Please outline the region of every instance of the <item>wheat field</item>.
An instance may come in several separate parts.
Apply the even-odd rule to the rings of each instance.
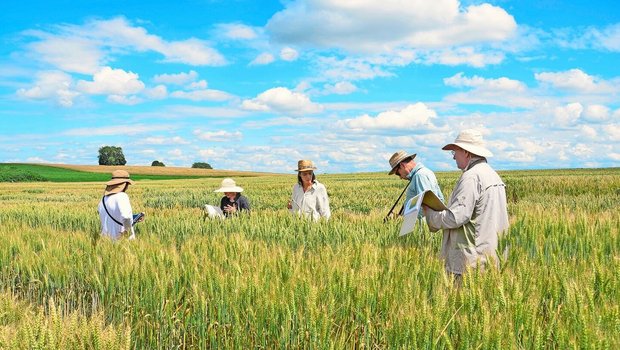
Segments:
[[[296,176],[263,176],[238,178],[253,207],[252,215],[220,221],[206,220],[201,209],[204,204],[219,204],[219,196],[214,193],[222,178],[139,182],[128,191],[135,211],[146,211],[146,221],[137,225],[137,240],[114,242],[98,238],[99,221],[96,209],[103,192],[103,183],[0,183],[0,349],[124,349],[287,348],[322,349],[362,348],[375,349],[620,349],[620,169],[585,169],[581,170],[501,172],[507,186],[511,227],[499,246],[509,252],[498,271],[467,275],[459,291],[444,273],[439,254],[441,233],[431,234],[427,229],[398,238],[400,221],[381,222],[405,182],[383,174],[317,175],[328,189],[333,215],[329,222],[312,223],[291,217],[285,208]],[[448,196],[458,176],[457,172],[437,173],[444,195]]]

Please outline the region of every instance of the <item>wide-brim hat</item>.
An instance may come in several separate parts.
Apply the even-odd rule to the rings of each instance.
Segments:
[[[130,176],[128,172],[124,170],[116,170],[112,172],[112,176],[111,180],[106,183],[106,188],[104,194],[107,195],[120,192],[124,189],[126,183],[131,185],[135,183],[130,179]]]
[[[390,159],[389,162],[391,169],[391,171],[387,175],[391,175],[395,173],[396,169],[403,160],[410,158],[415,158],[417,154],[409,154],[402,150],[393,154]]]
[[[312,171],[317,169],[311,160],[299,160],[298,163],[298,167],[295,171],[299,172],[308,171],[312,170]]]
[[[243,192],[243,188],[240,187],[236,185],[236,183],[233,179],[229,178],[226,178],[222,180],[220,188],[215,190],[214,192],[222,193],[225,192],[231,192],[238,193]]]
[[[441,148],[444,150],[456,150],[457,147],[462,149],[475,155],[487,158],[493,156],[492,152],[487,149],[481,133],[477,130],[473,129],[467,129],[462,131],[461,131],[453,143],[450,143]]]

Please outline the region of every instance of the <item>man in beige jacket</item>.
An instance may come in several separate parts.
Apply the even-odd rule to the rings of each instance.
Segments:
[[[425,206],[424,210],[429,229],[434,232],[443,228],[443,237],[441,254],[445,262],[445,268],[447,272],[453,274],[458,285],[464,272],[469,268],[478,268],[481,272],[489,265],[500,266],[497,252],[499,235],[508,229],[509,223],[506,198],[505,185],[500,177],[487,163],[487,158],[493,155],[486,147],[480,132],[470,129],[461,132],[453,143],[446,145],[442,149],[451,151],[458,167],[463,171],[449,199],[448,210],[437,212]]]

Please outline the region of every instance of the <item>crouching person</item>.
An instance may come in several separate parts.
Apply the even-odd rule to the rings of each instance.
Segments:
[[[224,197],[221,198],[220,205],[219,207],[209,205],[205,205],[205,212],[208,217],[213,218],[225,218],[242,212],[249,213],[250,209],[250,206],[248,198],[242,195],[243,188],[239,187],[233,179],[229,178],[226,178],[222,180],[220,188],[217,189],[213,192],[220,193],[224,193]]]
[[[103,198],[99,203],[98,208],[101,224],[101,235],[116,240],[122,237],[126,237],[129,239],[135,239],[135,234],[133,225],[144,220],[144,213],[133,214],[129,197],[126,192],[131,184],[135,183],[129,178],[129,173],[124,170],[115,170],[112,174],[112,179],[107,182]]]

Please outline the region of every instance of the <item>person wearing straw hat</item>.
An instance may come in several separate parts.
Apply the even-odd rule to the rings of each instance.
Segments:
[[[477,268],[482,272],[489,266],[499,267],[499,261],[497,252],[499,236],[507,230],[509,226],[505,185],[496,171],[492,169],[486,160],[493,155],[486,147],[481,133],[474,129],[468,129],[460,132],[455,141],[446,145],[441,149],[451,151],[457,166],[462,172],[448,201],[448,210],[438,212],[424,206],[424,211],[429,229],[433,232],[443,228],[443,237],[441,254],[445,262],[446,271],[455,276],[455,281],[459,286],[463,274],[470,268]]]
[[[394,174],[398,176],[403,180],[408,180],[409,182],[408,186],[406,189],[406,195],[404,203],[407,203],[410,199],[427,190],[431,190],[443,202],[445,202],[444,197],[441,190],[435,175],[433,171],[426,167],[420,162],[416,162],[416,154],[409,154],[402,150],[393,154],[389,160],[391,170],[388,175]]]
[[[331,213],[327,191],[325,186],[317,181],[314,172],[317,169],[311,160],[299,160],[297,170],[298,174],[297,178],[298,182],[293,186],[291,199],[289,201],[287,207],[291,212],[317,221],[322,218],[329,220]]]
[[[126,192],[129,186],[135,184],[130,178],[128,171],[122,170],[113,170],[111,180],[107,182],[103,197],[99,203],[98,208],[101,224],[101,235],[116,240],[126,235],[129,239],[135,239],[135,234],[133,226],[136,222],[144,221],[144,213],[133,215],[129,198]]]
[[[241,195],[243,188],[239,187],[233,179],[229,178],[226,178],[222,180],[220,188],[217,189],[213,192],[220,193],[224,193],[224,197],[221,199],[219,208],[206,204],[205,209],[209,217],[217,217],[221,218],[226,217],[242,212],[250,212],[250,206],[249,201],[246,196]]]

